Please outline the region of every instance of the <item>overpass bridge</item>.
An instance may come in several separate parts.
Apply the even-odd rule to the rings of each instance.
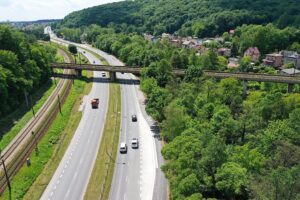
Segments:
[[[236,73],[232,72],[208,71],[203,71],[205,76],[219,79],[228,78],[235,78],[239,80],[243,81],[244,89],[244,94],[247,89],[247,81],[267,82],[278,83],[283,83],[288,84],[288,92],[292,92],[293,87],[296,83],[300,85],[300,76],[284,75],[276,75],[257,73],[252,73],[240,72]],[[82,70],[99,71],[105,71],[110,73],[110,78],[113,82],[116,78],[116,72],[126,73],[130,73],[140,75],[142,69],[141,67],[119,66],[104,65],[84,64],[57,63],[53,63],[50,65],[52,69],[75,69],[77,76],[81,76]],[[185,70],[179,69],[175,69],[172,71],[173,75],[180,77],[184,77],[185,73]]]
[[[82,72],[82,70],[97,71],[104,71],[109,72],[111,80],[114,81],[116,78],[116,72],[126,73],[130,73],[138,75],[142,74],[141,73],[142,68],[140,67],[119,66],[105,65],[81,64],[63,63],[53,63],[49,66],[53,69],[74,69],[76,72],[77,76],[81,76]],[[173,75],[180,77],[184,77],[185,73],[185,70],[178,69],[174,69],[172,73],[173,73]]]

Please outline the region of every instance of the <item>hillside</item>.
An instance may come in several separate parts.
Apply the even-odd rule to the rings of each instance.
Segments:
[[[65,18],[58,26],[73,28],[85,26],[92,24],[97,24],[103,26],[113,26],[123,32],[136,32],[141,33],[146,32],[150,32],[156,35],[166,32],[172,33],[176,32],[181,35],[211,36],[222,33],[243,24],[264,24],[272,22],[280,28],[291,26],[300,27],[300,8],[296,0],[288,0],[284,1],[278,0],[167,0],[163,1],[137,0],[135,1],[126,1],[97,6],[72,13]]]

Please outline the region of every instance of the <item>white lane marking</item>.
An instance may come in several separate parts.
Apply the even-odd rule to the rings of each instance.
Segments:
[[[82,164],[83,160],[83,158],[81,158],[79,164]]]
[[[70,190],[69,188],[65,196],[66,197],[68,197],[70,192]]]
[[[76,171],[74,176],[73,179],[74,180],[76,180],[78,173],[78,171]]]

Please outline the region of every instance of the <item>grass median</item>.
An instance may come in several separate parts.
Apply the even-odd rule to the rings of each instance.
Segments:
[[[86,200],[104,199],[108,199],[113,176],[114,172],[115,164],[117,153],[119,138],[120,127],[121,113],[121,100],[120,85],[117,83],[111,83],[109,87],[109,105],[104,129],[99,150],[97,156],[93,171],[91,176],[89,182],[84,198]]]

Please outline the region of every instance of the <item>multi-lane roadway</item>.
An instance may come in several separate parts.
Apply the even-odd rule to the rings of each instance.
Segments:
[[[120,81],[121,88],[122,108],[122,113],[120,142],[126,142],[129,151],[125,154],[118,154],[115,164],[115,171],[111,187],[110,200],[146,200],[150,199],[159,200],[163,200],[167,199],[167,182],[159,167],[164,163],[160,153],[161,147],[161,142],[153,136],[155,136],[153,126],[155,122],[145,113],[144,97],[137,84],[135,85],[137,79],[134,75],[117,73],[117,77]],[[108,83],[94,83],[92,91],[88,98],[89,99],[96,97],[100,99],[100,110],[91,110],[87,103],[82,119],[73,139],[61,163],[43,196],[44,199],[82,199],[92,169],[97,147],[101,139],[102,130],[105,119],[105,114],[107,106],[108,90]],[[101,56],[111,65],[124,65],[118,59],[102,51],[85,44],[79,44],[71,43],[76,45],[79,49],[83,48],[93,52]],[[131,149],[131,142],[132,138],[139,138],[139,149]],[[85,53],[89,60],[98,64],[100,61],[87,51]],[[131,115],[137,115],[137,122],[132,122]],[[70,43],[54,37],[56,42],[65,43]],[[95,77],[99,76],[99,73],[94,73]],[[92,139],[94,144],[91,146]]]
[[[102,78],[101,72],[94,72],[94,76],[98,81],[94,81],[90,94],[85,98],[86,100],[85,104],[83,107],[83,116],[71,142],[63,158],[51,181],[44,192],[41,198],[46,200],[50,199],[59,200],[74,200],[83,198],[93,167],[100,143],[108,105],[108,99],[109,91],[107,81],[107,79]],[[94,98],[100,98],[100,105],[98,109],[92,109],[89,102]],[[91,62],[95,61],[97,64],[101,64],[97,58],[86,51],[86,56]]]

